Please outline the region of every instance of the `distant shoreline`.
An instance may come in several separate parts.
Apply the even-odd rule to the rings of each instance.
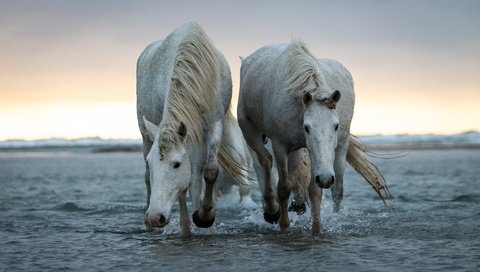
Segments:
[[[69,152],[92,153],[139,152],[143,151],[142,139],[104,139],[97,137],[89,138],[67,139],[59,138],[54,138],[34,140],[12,140],[0,141],[0,152],[4,153],[15,152]],[[356,138],[372,150],[425,150],[464,149],[480,149],[480,132],[474,131],[469,131],[461,134],[443,135],[430,134],[420,135],[382,135],[360,136]]]
[[[87,153],[97,154],[116,153],[139,153],[143,152],[143,145],[113,145],[111,146],[57,146],[53,147],[49,146],[40,146],[16,148],[0,148],[0,153],[24,153],[47,152],[55,153],[58,152]],[[375,151],[376,150],[380,151],[401,150],[431,150],[464,149],[480,149],[480,144],[460,143],[401,143],[381,144],[369,143],[367,145],[369,150]]]
[[[433,150],[438,149],[436,150],[451,149],[480,149],[480,144],[452,143],[398,143],[396,144],[369,144],[370,149],[375,150]]]
[[[124,146],[57,146],[53,147],[45,146],[25,147],[19,148],[0,148],[0,152],[7,153],[18,153],[41,152],[50,152],[52,153],[59,152],[88,153],[117,153],[126,152],[128,153],[139,152],[139,153],[143,151],[143,145],[126,145]]]

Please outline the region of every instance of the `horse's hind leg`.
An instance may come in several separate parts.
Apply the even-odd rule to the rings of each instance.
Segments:
[[[240,200],[242,201],[244,198],[249,196],[250,194],[251,189],[250,186],[246,185],[239,185],[239,190]]]
[[[310,182],[311,176],[311,172],[310,161],[308,151],[304,148],[291,152],[288,156],[288,170],[289,178],[291,182],[294,187],[293,189],[294,195],[292,202],[289,208],[289,211],[293,211],[300,215],[306,212],[306,204],[307,200],[308,186]]]
[[[335,174],[335,182],[331,189],[332,194],[332,198],[334,205],[334,212],[338,212],[340,209],[341,202],[343,198],[343,179],[345,168],[346,160],[346,156],[348,149],[348,137],[347,140],[342,142],[338,144],[335,154],[334,168]]]
[[[280,215],[278,204],[276,202],[276,198],[271,181],[272,156],[264,146],[264,140],[261,133],[250,123],[248,119],[239,115],[239,123],[246,141],[256,154],[262,169],[262,173],[257,173],[257,179],[259,183],[259,187],[262,193],[265,204],[264,211],[264,220],[273,224],[278,222]]]
[[[198,210],[193,214],[193,220],[197,227],[208,228],[214,223],[215,217],[214,202],[213,198],[215,182],[219,173],[219,166],[217,157],[221,141],[222,131],[222,121],[217,121],[214,126],[214,127],[207,137],[207,142],[208,146],[207,153],[207,158],[204,170],[203,171],[203,175],[206,185],[204,197]]]

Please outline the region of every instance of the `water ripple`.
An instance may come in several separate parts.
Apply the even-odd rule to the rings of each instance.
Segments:
[[[478,194],[467,194],[463,195],[460,195],[455,197],[450,201],[453,202],[457,202],[474,203],[480,203],[480,195]]]
[[[83,212],[90,211],[93,209],[89,208],[85,208],[81,207],[75,203],[73,202],[66,202],[66,203],[55,206],[52,210],[67,212]]]

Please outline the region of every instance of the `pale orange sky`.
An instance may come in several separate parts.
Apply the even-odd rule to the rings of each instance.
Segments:
[[[146,45],[155,40],[162,39],[174,29],[190,19],[199,22],[230,63],[234,85],[234,93],[238,92],[240,56],[246,56],[265,44],[289,42],[293,38],[302,39],[318,58],[332,58],[341,61],[351,72],[355,81],[356,103],[351,132],[358,135],[375,134],[418,134],[431,133],[448,134],[480,129],[480,9],[480,1],[334,1],[195,1],[47,1],[0,1],[0,139],[33,139],[55,137],[73,138],[99,136],[105,138],[140,138],[136,121],[135,96],[135,71],[136,59]]]

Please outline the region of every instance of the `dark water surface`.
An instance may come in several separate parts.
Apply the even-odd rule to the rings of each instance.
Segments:
[[[386,209],[367,184],[350,167],[346,174],[344,203],[340,214],[333,213],[329,192],[322,204],[323,236],[315,237],[310,234],[309,213],[299,216],[291,213],[292,227],[288,232],[281,232],[278,227],[264,222],[259,193],[255,191],[252,197],[254,202],[239,204],[236,194],[230,200],[224,198],[218,206],[215,226],[206,230],[193,228],[194,237],[183,239],[179,237],[178,212],[176,206],[170,225],[162,232],[146,232],[143,223],[146,194],[143,179],[144,164],[140,153],[123,153],[95,154],[75,152],[0,153],[0,271],[59,271],[64,270],[92,271],[279,271],[480,271],[480,150],[440,150],[404,151],[405,157],[390,160],[374,159],[384,174],[396,199],[396,210]]]

